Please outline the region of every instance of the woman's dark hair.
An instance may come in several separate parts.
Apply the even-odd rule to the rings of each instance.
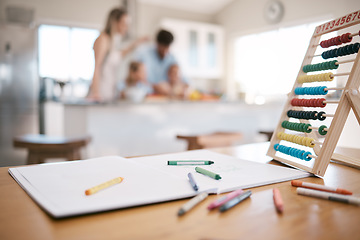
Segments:
[[[173,42],[174,38],[173,34],[170,32],[166,30],[162,30],[164,29],[160,30],[157,34],[156,39],[157,43],[165,46],[171,46],[169,45]]]
[[[114,28],[114,24],[120,20],[123,16],[127,14],[127,13],[124,9],[120,8],[114,8],[109,14],[106,23],[105,27],[104,32],[110,36],[112,36],[113,28]]]

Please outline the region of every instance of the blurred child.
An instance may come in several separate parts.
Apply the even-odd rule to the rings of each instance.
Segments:
[[[185,96],[186,91],[188,87],[188,85],[183,82],[182,82],[180,74],[180,69],[178,65],[174,64],[170,66],[168,70],[168,82],[170,86],[169,95],[170,97],[175,98],[179,98],[183,99]]]
[[[156,88],[154,88],[155,93],[159,94],[164,95],[171,98],[184,99],[185,95],[188,85],[182,82],[180,74],[180,69],[178,65],[174,64],[168,68],[167,77],[167,81],[162,82],[158,84]]]
[[[126,86],[124,90],[123,89],[122,97],[128,100],[135,102],[140,102],[145,98],[147,94],[151,92],[151,88],[146,81],[146,75],[145,68],[144,64],[143,64],[139,62],[131,62],[129,66],[129,71],[128,76],[126,80]]]

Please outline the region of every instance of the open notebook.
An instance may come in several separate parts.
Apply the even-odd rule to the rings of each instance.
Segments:
[[[28,194],[47,212],[53,217],[58,218],[117,209],[168,201],[190,197],[204,191],[211,193],[221,193],[230,191],[240,188],[248,188],[310,176],[310,174],[299,170],[283,167],[242,160],[206,150],[199,150],[186,152],[128,159],[112,156],[68,162],[42,164],[8,169],[9,173]],[[167,160],[186,160],[207,159],[216,162],[211,165],[202,167],[221,175],[222,179],[216,180],[195,172],[195,166],[167,166]],[[123,182],[112,186],[95,194],[86,196],[84,192],[89,188],[117,177],[124,177]],[[187,175],[191,171],[199,187],[199,191],[195,192],[189,183]]]

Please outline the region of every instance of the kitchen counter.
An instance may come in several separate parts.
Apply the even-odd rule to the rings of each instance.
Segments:
[[[255,105],[248,105],[242,102],[204,101],[153,101],[142,103],[118,102],[110,104],[97,104],[85,102],[68,103],[49,102],[45,103],[45,133],[51,135],[73,136],[90,135],[92,139],[87,151],[87,157],[95,157],[107,155],[134,156],[184,151],[187,146],[186,142],[176,139],[176,135],[187,135],[206,134],[219,131],[232,132],[242,132],[244,137],[240,143],[248,143],[267,139],[257,132],[261,130],[271,130],[275,128],[282,109],[281,104]]]

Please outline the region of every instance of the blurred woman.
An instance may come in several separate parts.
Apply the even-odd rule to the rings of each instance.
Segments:
[[[95,67],[91,86],[89,91],[88,98],[95,101],[108,102],[114,100],[117,94],[117,88],[116,88],[118,77],[118,72],[122,59],[139,45],[147,39],[143,38],[138,39],[132,43],[126,48],[121,48],[121,41],[128,29],[128,16],[125,10],[118,8],[114,8],[109,14],[106,22],[106,26],[94,43]]]

